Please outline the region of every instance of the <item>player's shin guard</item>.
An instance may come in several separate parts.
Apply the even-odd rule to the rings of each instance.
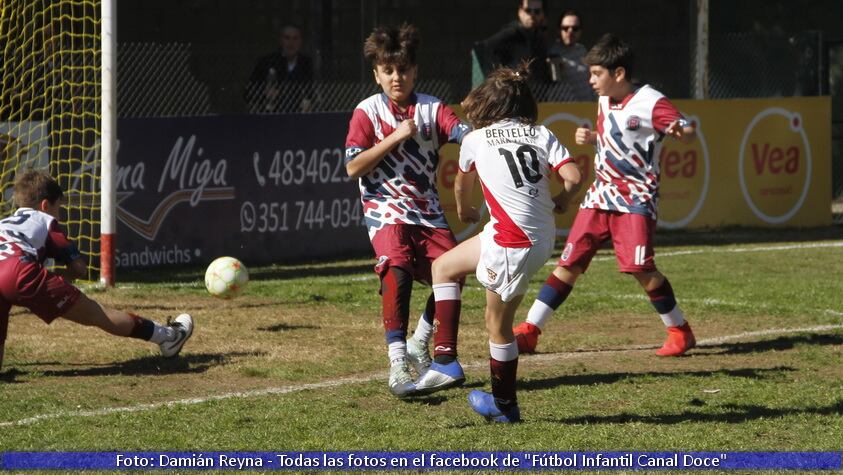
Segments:
[[[134,314],[130,314],[134,322],[134,325],[128,337],[149,341],[153,337],[155,328],[155,323],[150,320],[146,319]]]
[[[506,411],[517,404],[516,389],[516,381],[518,361],[518,347],[515,341],[504,344],[497,344],[489,341],[490,353],[490,369],[492,381],[492,392],[496,404],[501,410]]]
[[[435,299],[434,294],[432,291],[427,301],[424,312],[420,317],[413,336],[418,341],[427,344],[429,341],[433,333],[433,323],[435,312]]]
[[[668,327],[680,327],[685,324],[684,316],[676,301],[672,287],[669,281],[665,278],[661,286],[651,291],[647,292],[652,305],[660,315],[664,323]]]
[[[153,321],[131,313],[128,315],[134,320],[134,325],[128,337],[144,340],[156,344],[160,344],[174,339],[175,335],[173,330],[168,326],[161,325]]]
[[[382,303],[382,313],[387,345],[396,342],[404,343],[407,333],[410,301],[412,286],[412,277],[409,272],[399,267],[389,267],[383,276],[381,285]]]
[[[451,283],[433,284],[436,308],[434,328],[434,359],[437,363],[446,364],[454,360],[457,355],[457,339],[461,306],[461,295],[459,283]]]
[[[559,280],[555,275],[551,274],[546,281],[545,285],[541,288],[536,299],[528,312],[526,321],[513,328],[520,353],[526,354],[535,352],[539,336],[553,312],[564,302],[572,290],[572,286]]]
[[[541,288],[533,305],[528,313],[527,321],[542,330],[553,312],[567,299],[573,288],[572,286],[560,280],[552,273],[547,279],[545,285]]]

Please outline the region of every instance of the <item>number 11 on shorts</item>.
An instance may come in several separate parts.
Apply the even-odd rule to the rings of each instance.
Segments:
[[[645,261],[646,250],[646,246],[642,245],[637,245],[635,248],[635,257],[634,259],[635,265],[640,265],[638,266],[644,265]]]

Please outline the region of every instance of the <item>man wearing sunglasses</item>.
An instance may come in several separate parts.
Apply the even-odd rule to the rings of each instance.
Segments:
[[[582,33],[580,16],[575,10],[568,10],[561,15],[558,23],[560,30],[559,37],[550,48],[548,54],[550,65],[551,80],[557,83],[553,100],[562,101],[593,101],[595,97],[588,81],[588,68],[582,61],[587,52],[586,48],[579,42]]]
[[[502,66],[517,68],[522,60],[534,60],[531,66],[531,80],[538,82],[547,83],[550,79],[547,65],[545,59],[547,55],[547,46],[544,34],[545,22],[545,12],[542,0],[518,0],[517,20],[506,25],[499,31],[487,39],[479,42],[475,45],[476,51],[484,55],[486,60],[483,69],[484,75],[488,75],[495,67]]]

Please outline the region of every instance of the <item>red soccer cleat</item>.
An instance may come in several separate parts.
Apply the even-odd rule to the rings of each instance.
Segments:
[[[664,344],[660,349],[655,352],[660,356],[680,356],[696,345],[696,341],[692,331],[687,322],[680,326],[667,327],[668,337]]]
[[[520,324],[513,329],[518,347],[519,354],[525,354],[534,353],[537,345],[539,335],[543,332],[538,327],[526,321]]]

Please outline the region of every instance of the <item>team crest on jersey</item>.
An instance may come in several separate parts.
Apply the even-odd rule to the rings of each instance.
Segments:
[[[567,243],[562,253],[561,258],[563,261],[567,261],[573,249],[573,244],[571,243]]]
[[[487,268],[487,276],[490,282],[491,281],[495,281],[498,275],[496,272],[491,269]]]
[[[641,124],[641,118],[635,115],[631,115],[627,120],[626,128],[629,130],[637,130],[639,129]]]
[[[420,129],[421,137],[422,135],[423,140],[428,141],[430,141],[432,137],[432,131],[431,124],[429,123],[423,123]]]
[[[355,157],[363,151],[364,150],[360,147],[350,147],[346,149],[345,154],[346,158],[351,158]]]

